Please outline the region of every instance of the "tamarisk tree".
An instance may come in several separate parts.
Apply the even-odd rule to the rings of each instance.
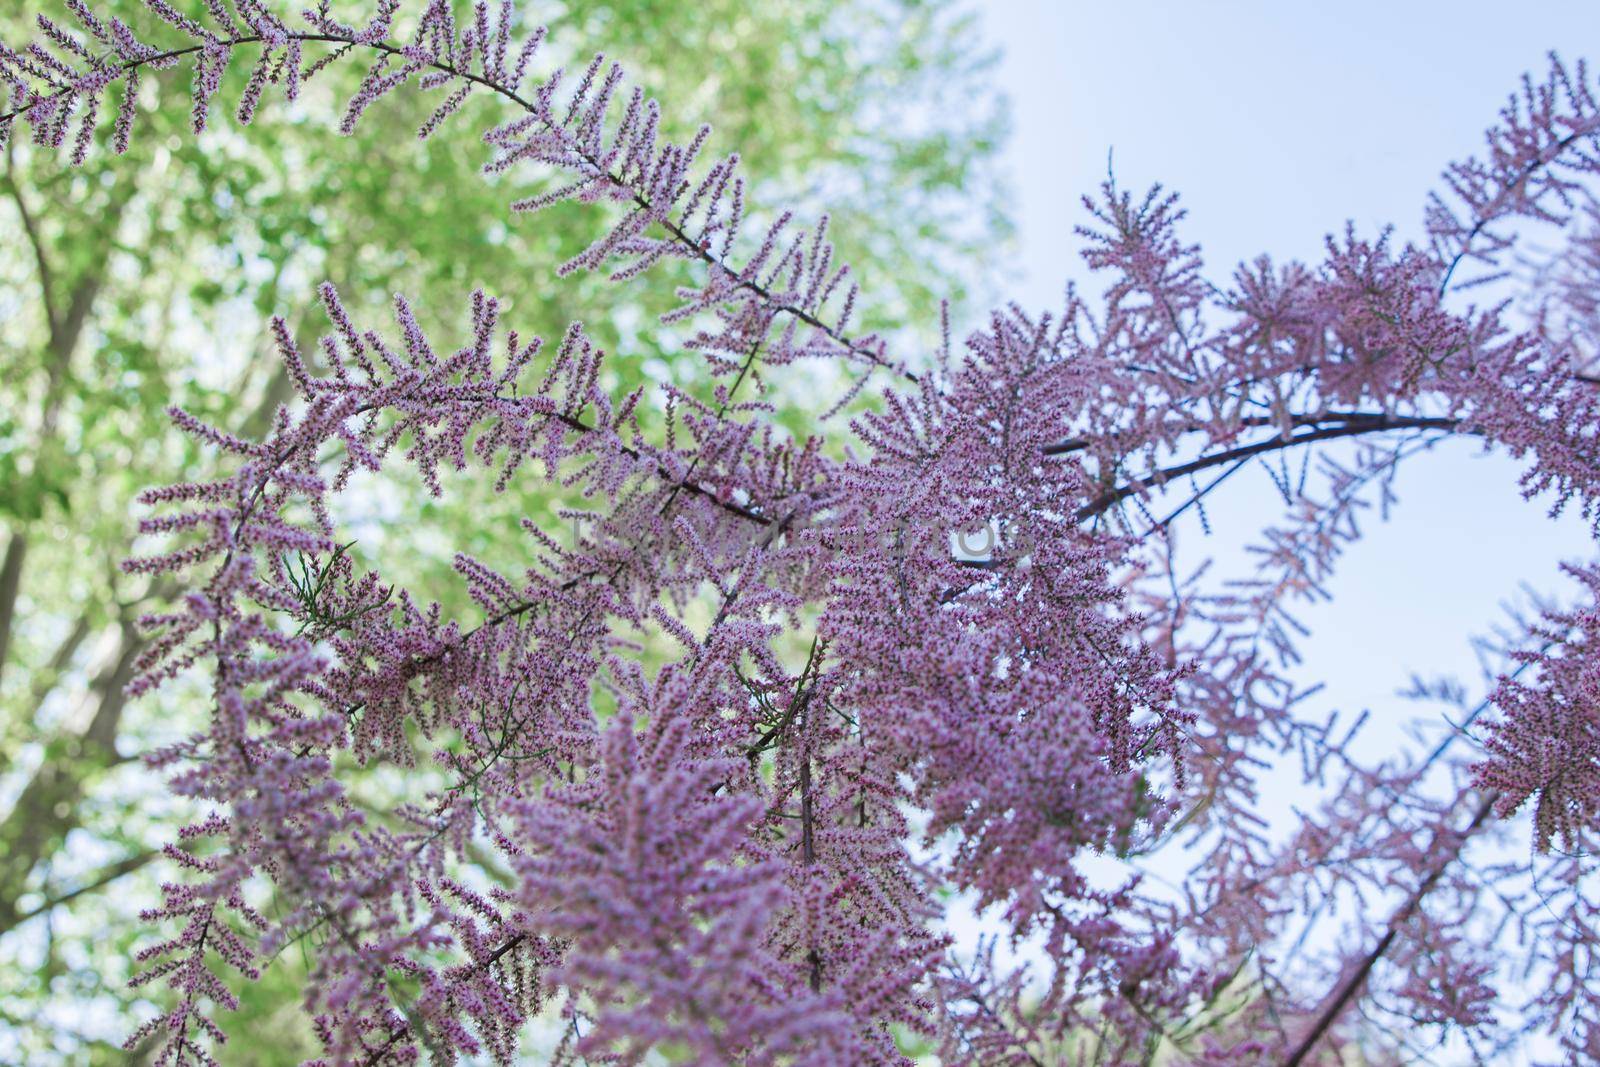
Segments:
[[[147,917],[164,931],[140,956],[161,1011],[128,1038],[173,1064],[216,1062],[236,989],[293,942],[314,954],[305,1008],[332,1064],[515,1059],[536,1015],[560,1017],[558,1060],[893,1064],[918,1043],[949,1063],[1161,1062],[1297,1064],[1379,1058],[1446,1034],[1485,1056],[1526,1031],[1548,1030],[1574,1064],[1600,1058],[1594,842],[1600,829],[1600,569],[1569,566],[1578,601],[1527,628],[1490,697],[1432,752],[1363,765],[1329,724],[1304,721],[1286,670],[1297,638],[1288,603],[1318,586],[1354,533],[1352,514],[1415,451],[1462,434],[1523,460],[1523,491],[1600,523],[1600,390],[1595,373],[1600,230],[1587,185],[1600,168],[1600,109],[1582,65],[1523,83],[1475,158],[1449,167],[1420,248],[1346,231],[1316,264],[1242,265],[1225,287],[1206,282],[1174,196],[1104,187],[1086,201],[1085,260],[1104,287],[1042,315],[1011,306],[923,353],[854,327],[858,282],[815,224],[748,204],[738,162],[660,136],[658,106],[602,56],[573,74],[540,67],[540,40],[510,5],[379,2],[367,22],[345,23],[324,3],[289,22],[256,0],[207,0],[203,17],[154,0],[144,29],[69,0],[70,23],[40,15],[37,40],[0,45],[0,130],[82,163],[108,120],[111,150],[138,136],[141,77],[188,62],[195,133],[213,121],[225,68],[250,64],[238,122],[337,63],[369,64],[341,126],[403,86],[434,96],[417,133],[427,139],[473,95],[497,98],[504,120],[484,133],[484,169],[519,215],[572,199],[611,206],[611,225],[563,267],[643,286],[669,261],[690,273],[661,329],[704,360],[704,389],[618,382],[581,323],[549,342],[508,329],[493,294],[469,295],[461,339],[440,345],[396,295],[391,326],[357,324],[329,284],[317,293],[330,329],[314,348],[274,319],[277,348],[297,394],[254,440],[173,409],[175,426],[231,460],[226,477],[149,490],[130,572],[172,575],[181,594],[148,628],[132,695],[203,676],[212,712],[203,732],[146,756],[198,813],[167,853],[178,871]],[[443,499],[461,479],[557,486],[572,507],[523,519],[527,553],[507,562],[455,557],[472,611],[451,612],[347,536],[352,505],[407,469]],[[1234,470],[1292,455],[1290,522],[1265,532],[1257,581],[1216,595],[1172,571],[1170,531]],[[1329,797],[1282,842],[1261,829],[1262,774],[1295,750]],[[1570,242],[1517,306],[1470,304],[1467,286],[1507,283],[1522,225],[1561,226]],[[957,892],[990,909],[1022,952],[960,951],[940,920]],[[822,398],[804,438],[774,420],[767,389],[802,380]],[[1353,895],[1367,903],[1336,948],[1315,951],[1298,931]],[[1147,862],[1185,849],[1187,878],[1170,893],[1141,875]],[[1363,1018],[1403,1019],[1398,1046],[1373,1053]],[[383,768],[402,799],[375,805],[364,786]],[[1507,865],[1494,843],[1520,835],[1533,862]]]

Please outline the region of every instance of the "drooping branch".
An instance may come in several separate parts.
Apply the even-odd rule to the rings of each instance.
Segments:
[[[656,220],[685,253],[731,280],[734,288],[748,292],[777,314],[790,316],[829,337],[847,352],[877,367],[892,369],[902,379],[915,385],[921,377],[887,358],[882,343],[869,344],[850,338],[809,310],[778,298],[767,286],[739,270],[707,246],[707,242],[694,238],[669,217]],[[121,79],[146,66],[161,68],[215,48],[229,49],[260,44],[277,47],[287,41],[338,46],[341,51],[360,47],[390,58],[412,61],[412,49],[392,41],[367,39],[358,34],[344,35],[318,31],[288,30],[278,40],[259,33],[241,33],[204,43],[160,50],[112,65]],[[427,69],[488,89],[531,115],[540,115],[534,101],[495,80],[434,56],[420,65]],[[628,189],[631,203],[636,209],[653,210],[657,205],[620,175],[605,169],[602,159],[580,146],[574,149],[589,166],[602,173],[615,187]],[[0,113],[0,136],[19,118],[39,104],[37,99],[28,106]],[[67,86],[41,99],[70,98],[76,87]]]

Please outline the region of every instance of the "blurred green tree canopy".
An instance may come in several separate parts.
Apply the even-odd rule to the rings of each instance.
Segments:
[[[117,571],[132,542],[133,495],[146,486],[205,473],[207,457],[170,428],[163,410],[172,403],[245,432],[259,431],[289,390],[269,351],[266,317],[283,313],[306,348],[322,328],[313,286],[328,278],[372,326],[386,324],[390,294],[404,291],[442,340],[457,337],[474,286],[499,296],[518,331],[554,336],[579,318],[610,348],[620,388],[644,377],[700,381],[695,353],[661,348],[662,333],[636,329],[671,303],[670,278],[622,290],[587,275],[557,281],[553,267],[594,238],[599,208],[570,204],[530,219],[506,211],[527,177],[482,178],[479,131],[497,116],[482,98],[427,143],[413,135],[433,105],[400,92],[382,101],[350,139],[337,135],[337,111],[361,70],[334,65],[294,107],[267,106],[247,129],[217,117],[199,142],[188,134],[188,67],[166,71],[143,86],[135,145],[127,157],[99,151],[80,169],[22,143],[7,146],[0,179],[0,783],[0,1061],[126,1063],[117,1042],[154,1007],[126,985],[129,958],[150,936],[137,917],[163,875],[158,848],[186,817],[138,756],[183,734],[202,712],[197,698],[128,702],[121,692],[143,643],[135,621],[163,592]],[[608,0],[534,3],[524,13],[547,24],[558,57],[583,59],[602,46],[660,99],[672,135],[713,122],[713,151],[742,153],[756,206],[832,212],[833,238],[867,284],[866,325],[925,339],[937,328],[937,297],[983,296],[1008,227],[994,160],[1005,122],[971,12],[953,0]],[[518,494],[439,508],[407,486],[384,486],[359,552],[391,545],[443,579],[454,549],[505,559],[517,535],[513,516],[556,504]],[[291,945],[246,995],[231,1064],[295,1063],[313,1051],[293,1012],[304,962]],[[136,0],[100,5],[136,27],[151,21]],[[15,39],[32,6],[0,15],[6,38]],[[803,431],[806,396],[779,405]],[[221,99],[236,101],[247,70],[233,70]]]

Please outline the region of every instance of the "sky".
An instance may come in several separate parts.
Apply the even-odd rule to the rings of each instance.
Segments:
[[[1018,276],[1010,290],[1033,310],[1057,306],[1065,279],[1083,279],[1073,227],[1085,220],[1079,198],[1104,179],[1110,152],[1119,184],[1138,192],[1155,181],[1180,194],[1189,214],[1182,233],[1200,245],[1210,279],[1224,283],[1237,263],[1267,252],[1276,260],[1317,258],[1325,236],[1352,220],[1363,235],[1391,223],[1400,239],[1420,239],[1423,203],[1447,162],[1479,151],[1483,133],[1525,71],[1543,72],[1552,48],[1570,62],[1587,54],[1600,62],[1600,4],[1531,0],[1516,7],[1484,0],[1303,3],[1229,1],[1084,3],[1073,0],[989,0],[981,6],[989,41],[1003,50],[998,74],[1015,116],[1007,155],[1019,232]],[[1456,677],[1473,689],[1479,670],[1469,639],[1506,620],[1503,605],[1522,602],[1521,586],[1557,595],[1569,591],[1556,562],[1595,554],[1587,525],[1574,514],[1552,522],[1548,500],[1523,501],[1516,485],[1520,464],[1461,440],[1409,461],[1397,481],[1399,504],[1388,522],[1370,521],[1329,585],[1333,600],[1301,613],[1313,630],[1301,676],[1326,682],[1322,707],[1372,712],[1379,746],[1389,744],[1404,721],[1428,710],[1394,697],[1413,674]],[[1237,574],[1242,543],[1280,512],[1265,473],[1240,474],[1210,506],[1212,537],[1191,526],[1185,543]]]

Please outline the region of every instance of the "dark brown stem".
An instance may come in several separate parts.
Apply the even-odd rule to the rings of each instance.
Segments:
[[[808,751],[802,758],[799,771],[799,783],[801,798],[802,861],[808,866],[815,864],[816,856],[814,836],[814,815],[812,781],[810,756]],[[814,944],[807,952],[810,988],[814,991],[820,991],[822,984],[822,958]],[[808,744],[803,737],[802,745]]]
[[[1591,119],[1588,123],[1576,129],[1566,137],[1556,143],[1545,153],[1529,163],[1513,182],[1509,183],[1487,206],[1463,240],[1460,248],[1446,267],[1439,286],[1439,297],[1443,297],[1458,266],[1470,253],[1471,244],[1495,218],[1507,196],[1512,190],[1519,189],[1539,170],[1550,165],[1563,153],[1583,137],[1593,136],[1600,127],[1600,119]]]
[[[16,207],[23,230],[33,253],[40,285],[44,313],[49,333],[54,338],[59,327],[60,318],[56,303],[53,272],[46,256],[42,235],[15,179],[11,142],[7,141],[6,187]],[[0,123],[6,122],[6,117],[0,117]]]
[[[0,675],[3,675],[10,638],[14,628],[16,602],[20,592],[22,566],[27,547],[27,540],[21,529],[15,529],[10,536],[4,557],[0,564]]]
[[[1367,411],[1336,411],[1315,413],[1289,414],[1281,418],[1271,415],[1241,417],[1231,424],[1239,428],[1274,427],[1285,424],[1296,427],[1338,424],[1366,423],[1386,417],[1383,412]],[[1097,443],[1094,439],[1076,436],[1044,447],[1043,455],[1056,456],[1070,454],[1085,450]],[[1182,425],[1177,433],[1186,434],[1212,431],[1214,427],[1201,421]]]
[[[1460,419],[1445,417],[1397,417],[1375,414],[1371,418],[1285,437],[1278,437],[1205,455],[1189,462],[1160,470],[1104,493],[1078,510],[1079,521],[1099,515],[1120,501],[1171,480],[1235,461],[1314,442],[1403,429],[1435,429],[1451,431],[1459,429]]]
[[[1312,1027],[1284,1062],[1284,1067],[1299,1067],[1360,991],[1374,967],[1386,954],[1400,935],[1401,929],[1437,884],[1447,868],[1459,857],[1467,840],[1481,828],[1488,818],[1499,796],[1498,792],[1490,792],[1483,797],[1470,823],[1455,835],[1457,839],[1454,845],[1393,915],[1379,941],[1361,960],[1329,998]],[[1450,830],[1441,830],[1435,837],[1435,843]]]
[[[0,935],[13,927],[70,902],[77,898],[94,892],[129,874],[142,868],[162,853],[153,850],[137,853],[117,861],[102,869],[88,881],[18,914],[9,926],[0,926]]]
[[[119,644],[89,689],[96,700],[94,715],[81,733],[72,738],[64,754],[47,759],[31,777],[0,824],[0,930],[9,929],[21,920],[17,903],[30,874],[41,858],[59,848],[77,822],[83,791],[92,774],[119,763],[116,741],[120,720],[129,699],[125,688],[134,676],[134,665],[145,644],[129,620],[122,622]]]
[[[402,1029],[393,1032],[387,1041],[377,1049],[372,1051],[364,1063],[364,1067],[375,1067],[389,1051],[396,1044],[409,1033],[409,1029]],[[523,934],[517,934],[489,954],[480,965],[481,968],[487,970],[523,942],[527,936]]]

